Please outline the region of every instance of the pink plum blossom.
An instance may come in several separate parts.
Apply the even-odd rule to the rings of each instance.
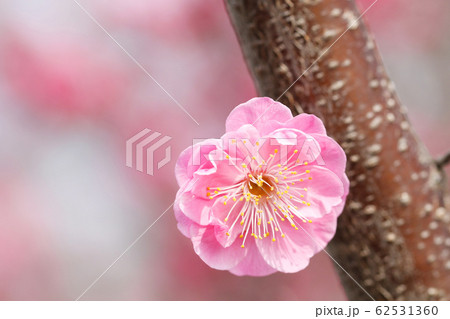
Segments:
[[[264,276],[278,271],[291,273],[304,269],[309,263],[310,258],[324,248],[334,235],[338,216],[342,211],[349,185],[345,172],[346,157],[341,147],[327,135],[322,121],[313,115],[303,114],[293,117],[287,107],[269,98],[255,98],[236,107],[226,120],[226,134],[219,139],[209,139],[193,145],[180,154],[175,170],[180,189],[177,194],[174,208],[179,230],[192,240],[195,251],[206,264],[213,268],[229,271],[237,275]]]

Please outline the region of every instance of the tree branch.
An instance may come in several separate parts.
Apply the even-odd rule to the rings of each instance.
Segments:
[[[377,300],[436,300],[450,298],[450,271],[448,193],[441,188],[441,176],[433,160],[413,132],[404,107],[400,104],[393,85],[386,73],[375,45],[362,20],[356,20],[360,15],[352,0],[224,0],[258,91],[262,95],[277,98],[281,95],[280,101],[289,106],[294,114],[304,111],[315,114],[323,120],[330,135],[340,143],[348,157],[347,173],[352,183],[345,210],[339,220],[337,234],[332,243],[332,253],[338,262]],[[369,297],[342,271],[341,278],[349,298],[355,300],[365,300]]]
[[[450,163],[450,152],[448,152],[439,159],[436,162],[437,167],[442,170],[442,169],[446,168],[444,167]]]

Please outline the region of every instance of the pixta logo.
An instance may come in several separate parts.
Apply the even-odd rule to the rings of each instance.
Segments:
[[[171,149],[170,145],[165,148],[165,154],[164,158],[156,162],[155,161],[155,152],[165,145],[173,137],[164,136],[160,133],[146,128],[133,136],[126,141],[126,166],[131,168],[135,165],[136,170],[144,173],[144,167],[145,165],[147,175],[154,175],[154,167],[156,163],[157,170],[166,165],[171,159]]]

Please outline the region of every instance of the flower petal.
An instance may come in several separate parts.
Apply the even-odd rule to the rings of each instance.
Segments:
[[[250,124],[259,129],[264,126],[267,122],[278,122],[283,123],[291,119],[292,119],[292,113],[286,106],[267,97],[257,97],[259,98],[254,98],[245,103],[239,105],[231,112],[226,121],[226,131],[228,132],[237,130],[242,126],[246,124]]]
[[[175,217],[177,221],[177,227],[183,235],[189,238],[191,238],[194,234],[198,233],[198,231],[200,227],[198,224],[194,222],[183,214],[179,207],[179,203],[178,199],[177,199],[174,204],[174,209]]]
[[[289,166],[295,165],[296,160],[299,165],[303,165],[304,162],[311,162],[315,161],[320,157],[321,151],[319,143],[310,135],[296,129],[287,128],[283,128],[275,131],[268,135],[264,136],[260,139],[264,141],[258,151],[258,154],[263,158],[267,160],[271,153],[272,154],[277,153],[273,160],[272,164],[281,164],[282,166],[291,165]]]
[[[203,225],[208,225],[210,222],[211,208],[214,203],[214,201],[207,199],[202,198],[190,192],[184,192],[177,196],[179,210],[188,218],[198,224]]]
[[[284,125],[285,128],[293,128],[304,132],[308,134],[321,134],[326,135],[326,130],[322,122],[319,118],[314,115],[310,114],[302,113],[287,121]]]
[[[305,268],[309,263],[310,258],[315,254],[324,248],[334,235],[336,228],[337,217],[333,214],[329,214],[317,219],[312,223],[308,223],[300,224],[298,231],[288,225],[283,226],[282,230],[285,234],[285,238],[278,238],[275,242],[265,239],[255,241],[263,258],[270,266],[279,271],[290,273],[299,271]]]
[[[233,268],[245,257],[247,250],[241,248],[239,243],[236,242],[229,247],[225,248],[220,245],[216,239],[214,230],[214,226],[209,226],[207,227],[202,227],[196,235],[191,238],[195,251],[206,264],[213,268],[221,270],[227,270]]]
[[[179,157],[176,164],[175,169],[175,173],[178,184],[180,187],[193,178],[193,174],[202,166],[206,169],[205,163],[209,162],[207,155],[211,152],[219,148],[220,144],[220,139],[209,139],[189,147],[182,152]]]
[[[262,257],[254,241],[250,239],[244,248],[248,250],[246,257],[236,266],[229,271],[235,275],[242,276],[266,276],[271,274],[277,271],[277,270],[269,266],[266,262]]]
[[[307,218],[315,219],[334,212],[334,207],[341,204],[345,201],[343,200],[344,192],[344,185],[343,183],[336,174],[326,168],[318,166],[307,166],[309,173],[299,174],[303,178],[303,182],[298,182],[292,186],[289,192],[294,198],[293,203],[300,208],[298,213]],[[304,204],[303,201],[310,204],[309,206]],[[312,177],[311,181],[308,177]]]
[[[318,134],[310,134],[319,145],[320,147],[320,158],[317,159],[315,163],[311,160],[311,164],[318,164],[324,166],[335,173],[337,176],[343,180],[345,175],[346,161],[346,157],[345,153],[338,143],[333,139],[327,136],[322,135]]]
[[[227,186],[232,186],[242,181],[246,175],[242,168],[234,164],[234,159],[228,159],[224,158],[219,160],[211,160],[212,168],[207,170],[200,171],[200,170],[194,173],[194,181],[192,184],[192,193],[201,198],[209,200],[207,193],[213,193],[215,189]]]
[[[216,201],[212,208],[212,219],[211,223],[215,225],[215,230],[216,238],[220,244],[224,247],[228,247],[233,244],[236,239],[240,234],[243,228],[243,227],[240,223],[240,219],[239,215],[245,205],[245,201],[239,201],[233,202],[231,199],[228,204],[224,205],[222,202]],[[225,222],[225,218],[228,216],[227,222]],[[233,228],[230,230],[231,226]]]

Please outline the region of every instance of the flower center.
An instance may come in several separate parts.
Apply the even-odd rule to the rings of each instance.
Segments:
[[[271,180],[268,176],[265,176],[260,174],[255,181],[252,174],[249,178],[248,185],[247,185],[249,189],[249,193],[256,196],[265,197],[271,197],[274,189],[274,187]]]
[[[281,159],[276,148],[273,154],[269,154],[269,158],[260,161],[255,156],[251,156],[252,160],[248,164],[242,164],[241,168],[230,162],[246,174],[247,178],[233,185],[227,185],[223,187],[207,187],[206,195],[211,199],[219,199],[227,207],[226,216],[223,220],[228,226],[227,237],[235,232],[240,233],[239,237],[243,239],[241,247],[244,248],[245,241],[249,235],[256,240],[270,237],[274,243],[277,237],[285,238],[283,227],[292,227],[297,230],[302,227],[300,223],[313,222],[301,214],[301,205],[309,206],[312,204],[306,201],[307,188],[298,184],[311,179],[311,171],[300,167],[308,165],[309,163],[291,159],[299,152],[294,149],[285,166],[281,165]],[[231,159],[227,154],[226,158]],[[301,172],[296,171],[300,168]]]

